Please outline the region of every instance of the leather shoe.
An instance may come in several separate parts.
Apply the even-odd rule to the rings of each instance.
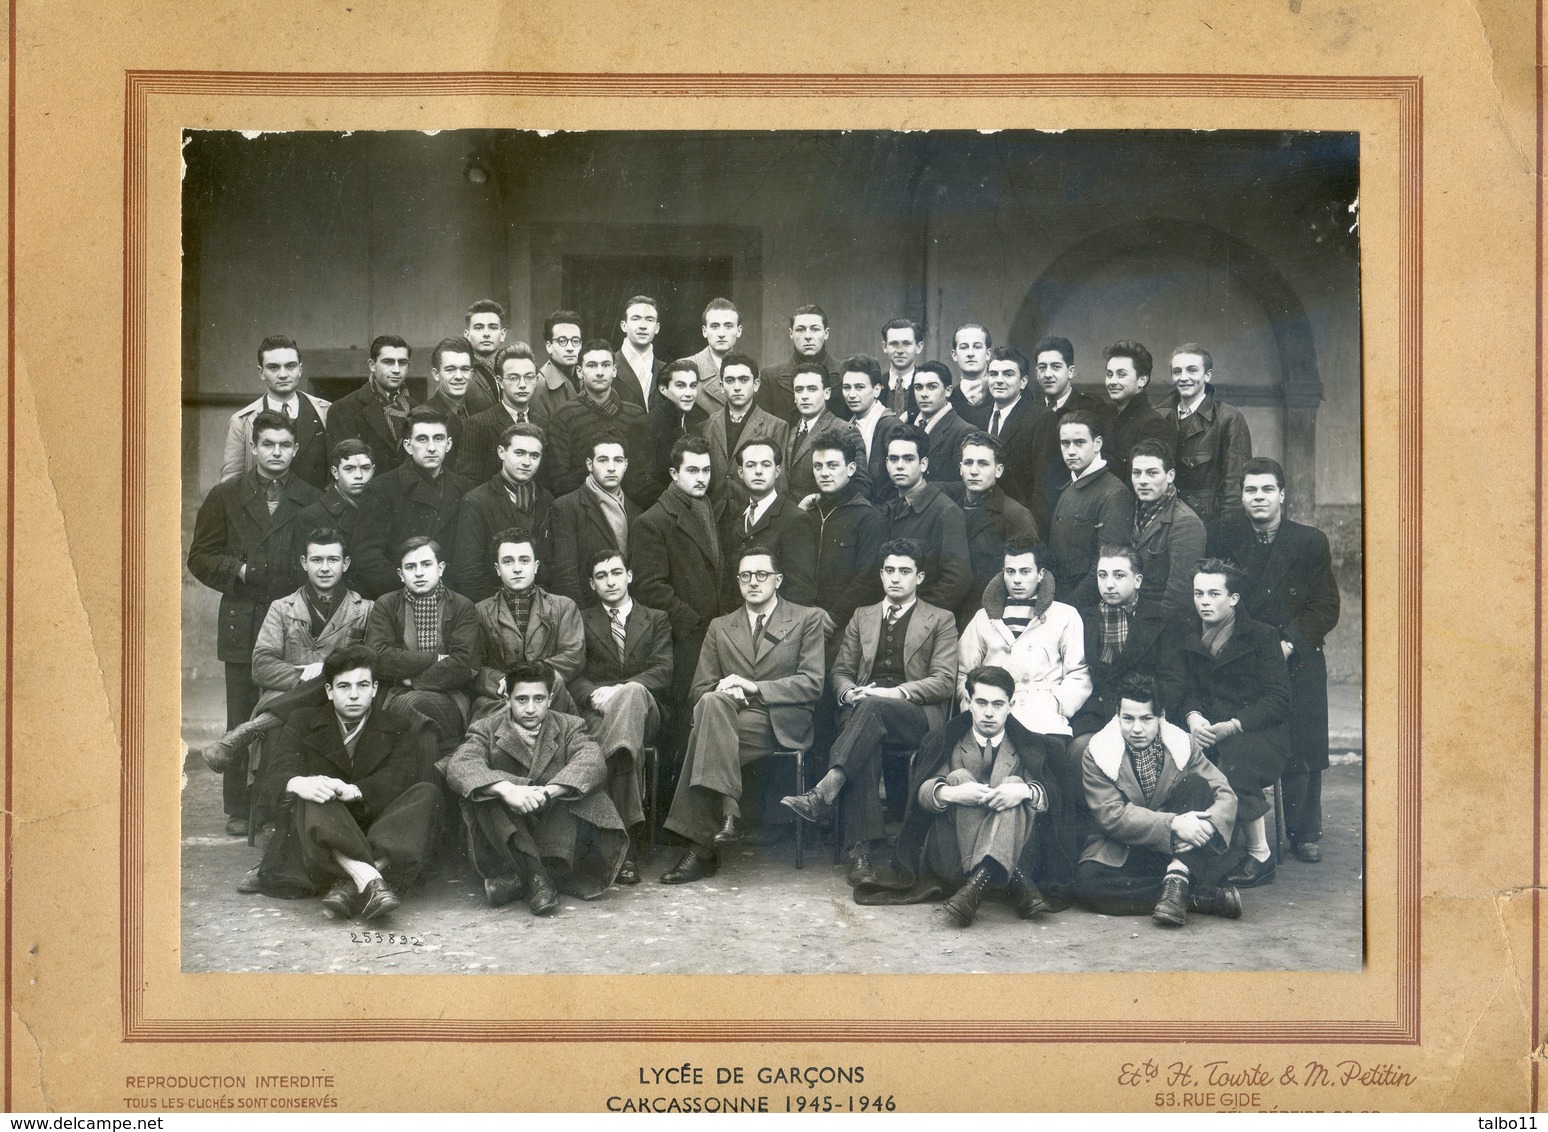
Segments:
[[[559,894],[545,873],[535,872],[531,879],[528,900],[530,911],[537,916],[545,916],[553,913],[559,906]]]
[[[510,903],[523,891],[523,885],[520,879],[514,876],[498,876],[485,878],[483,884],[487,902],[490,907],[501,907]]]
[[[661,884],[682,884],[700,880],[714,875],[718,869],[718,856],[712,851],[706,854],[696,846],[691,846],[675,866],[661,876]]]
[[[237,892],[245,894],[254,894],[261,891],[259,876],[259,866],[254,866],[244,874],[235,886]]]
[[[980,866],[973,873],[966,883],[951,897],[946,900],[943,906],[946,913],[957,926],[964,928],[971,926],[982,901],[983,896],[989,885],[990,876],[987,868]]]
[[[1226,883],[1234,885],[1238,888],[1252,888],[1272,883],[1276,873],[1276,866],[1272,858],[1261,862],[1249,855],[1236,870],[1225,878]]]
[[[212,772],[223,775],[235,755],[231,745],[222,740],[216,740],[205,746],[199,753],[203,760]]]
[[[783,797],[780,802],[802,819],[814,823],[825,822],[833,812],[833,806],[820,797],[815,789],[800,795]]]
[[[369,881],[363,892],[364,901],[359,914],[362,920],[369,921],[390,913],[399,907],[401,902],[386,881],[380,877]]]
[[[1020,919],[1031,919],[1040,914],[1057,911],[1033,883],[1028,880],[1019,868],[1012,871],[1008,889],[1013,908]]]
[[[716,832],[713,839],[715,845],[727,845],[742,841],[744,837],[744,832],[738,817],[734,816],[727,816],[720,830]]]
[[[864,884],[874,884],[878,878],[875,870],[866,854],[859,854],[852,861],[846,873],[846,881],[852,888]]]
[[[347,879],[338,879],[321,901],[325,914],[332,919],[350,920],[358,913],[360,905],[360,895],[355,888],[353,882]]]
[[[641,878],[637,862],[632,853],[625,857],[616,878],[617,883],[621,885],[636,885],[640,883]]]
[[[1191,885],[1188,877],[1178,872],[1169,871],[1164,876],[1162,893],[1152,912],[1152,918],[1155,922],[1164,926],[1182,927],[1186,924],[1188,909],[1190,905],[1190,893]]]
[[[225,830],[228,835],[236,837],[245,837],[249,835],[250,827],[248,819],[244,817],[233,817],[226,822]]]
[[[1299,860],[1306,863],[1317,863],[1321,861],[1322,857],[1320,846],[1317,842],[1301,842],[1292,846],[1292,854]]]
[[[1218,888],[1212,889],[1198,889],[1193,892],[1188,903],[1188,910],[1205,914],[1214,915],[1229,919],[1239,919],[1242,914],[1242,905],[1239,891],[1232,884],[1225,884]]]

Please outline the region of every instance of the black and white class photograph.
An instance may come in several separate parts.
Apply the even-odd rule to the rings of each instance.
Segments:
[[[1360,970],[1364,960],[1365,873],[1360,135],[1351,132],[1122,130],[240,132],[187,129],[182,147],[181,734],[181,797],[180,966],[184,972],[780,975]]]

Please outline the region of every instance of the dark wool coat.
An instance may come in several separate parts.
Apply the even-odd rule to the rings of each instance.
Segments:
[[[1132,488],[1130,477],[1130,458],[1134,447],[1142,440],[1156,440],[1168,450],[1172,450],[1175,440],[1175,425],[1161,416],[1152,406],[1145,389],[1140,389],[1114,418],[1103,445],[1103,453],[1115,475]]]
[[[1240,512],[1243,468],[1252,457],[1252,441],[1246,420],[1238,410],[1216,399],[1213,385],[1206,383],[1206,392],[1198,410],[1185,420],[1177,419],[1179,396],[1173,391],[1159,407],[1173,429],[1177,474],[1175,482],[1178,492],[1206,523],[1228,514]]]
[[[1168,619],[1187,621],[1195,615],[1192,597],[1194,566],[1205,555],[1206,534],[1204,525],[1192,508],[1177,495],[1161,508],[1143,531],[1127,540],[1142,558],[1143,592],[1160,603]],[[1116,537],[1107,541],[1120,542],[1125,541]]]
[[[844,500],[827,515],[816,504],[806,513],[806,537],[809,541],[814,568],[815,603],[830,613],[837,630],[842,631],[857,608],[874,603],[882,598],[880,575],[880,548],[887,539],[888,520],[884,513],[870,503],[852,483]]]
[[[1032,438],[1032,474],[1034,485],[1026,504],[1043,531],[1049,530],[1052,513],[1059,496],[1071,481],[1069,469],[1063,462],[1059,433],[1059,422],[1069,414],[1080,409],[1094,414],[1103,425],[1104,436],[1112,414],[1111,405],[1074,388],[1062,407],[1056,411],[1050,411],[1044,398],[1044,411],[1037,415]]]
[[[959,630],[965,626],[981,606],[984,589],[1003,572],[1004,546],[1009,541],[1038,542],[1038,528],[1029,511],[997,486],[983,497],[980,506],[969,508],[964,506],[966,490],[960,482],[955,484],[941,484],[941,490],[963,510],[967,533],[970,565],[973,579],[963,600],[955,611]]]
[[[1086,661],[1093,691],[1086,702],[1070,721],[1073,734],[1077,736],[1101,730],[1114,716],[1118,708],[1117,689],[1129,672],[1145,672],[1155,676],[1162,661],[1162,644],[1171,622],[1158,601],[1147,597],[1142,593],[1129,627],[1129,632],[1124,648],[1111,664],[1102,662],[1102,621],[1100,607],[1095,603],[1085,603],[1078,607],[1083,623]]]
[[[594,492],[583,482],[579,488],[554,501],[551,524],[553,555],[546,562],[547,585],[551,592],[567,597],[583,608],[596,603],[597,598],[589,583],[589,564],[592,555],[605,549],[622,553],[613,531]],[[626,496],[624,502],[624,514],[627,527],[632,528],[642,511]]]
[[[328,429],[330,442],[336,444],[345,439],[359,439],[369,447],[377,478],[397,467],[406,459],[406,453],[399,438],[395,438],[386,414],[367,382],[332,404],[329,411]],[[410,409],[418,403],[404,391]]]
[[[798,506],[793,496],[780,492],[766,510],[759,516],[750,533],[744,533],[745,507],[724,506],[719,523],[719,533],[724,573],[722,592],[728,595],[740,593],[734,576],[738,569],[740,555],[749,547],[762,546],[774,551],[779,558],[784,579],[780,592],[782,598],[800,605],[813,605],[815,596],[813,547],[806,533],[806,515]]]
[[[1123,543],[1131,536],[1134,498],[1130,490],[1105,467],[1094,472],[1090,470],[1064,487],[1053,510],[1049,530],[1049,565],[1055,575],[1059,592],[1067,602],[1077,603],[1096,597],[1095,572],[1099,547],[1104,543]]]
[[[548,491],[534,482],[533,504],[530,511],[519,508],[512,502],[498,474],[464,494],[456,519],[454,539],[448,550],[452,564],[447,573],[447,584],[473,601],[482,601],[500,589],[489,544],[493,536],[508,528],[524,528],[531,533],[540,566],[537,582],[546,585],[555,573],[552,518],[555,501]]]
[[[644,409],[617,397],[616,388],[604,404],[599,406],[588,394],[573,399],[555,409],[544,429],[548,438],[542,468],[548,475],[547,484],[557,498],[578,489],[588,473],[584,462],[590,457],[594,438],[607,431],[617,431],[623,436],[624,450],[631,463],[624,477],[623,488],[632,498],[638,495],[647,476],[644,467],[636,468],[635,461],[648,447],[645,437],[646,417]]]
[[[410,460],[384,475],[378,474],[364,489],[357,529],[359,535],[352,566],[363,596],[376,598],[402,585],[399,573],[398,547],[411,536],[428,536],[438,542],[449,565],[456,565],[453,554],[459,503],[471,485],[455,473],[443,470],[433,482]]]

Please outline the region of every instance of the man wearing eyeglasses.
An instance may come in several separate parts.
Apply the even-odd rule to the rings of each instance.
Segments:
[[[718,870],[718,847],[741,841],[742,767],[780,749],[807,749],[812,743],[813,712],[823,687],[825,641],[833,622],[823,610],[793,604],[778,597],[783,578],[776,553],[755,545],[742,554],[736,575],[744,606],[712,621],[704,640],[688,701],[695,705],[686,756],[666,825],[690,844],[678,863],[661,877],[663,884],[682,884],[706,878]]]
[[[579,384],[575,373],[583,340],[578,315],[572,311],[559,310],[552,313],[544,322],[544,338],[548,359],[539,372],[540,381],[533,399],[535,422],[541,425],[565,402],[579,396]]]

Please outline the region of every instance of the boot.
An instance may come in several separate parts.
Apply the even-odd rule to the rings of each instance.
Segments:
[[[1040,914],[1054,910],[1038,889],[1018,868],[1012,871],[1009,882],[1009,893],[1012,905],[1018,916],[1023,919],[1030,919]]]
[[[1166,926],[1182,926],[1186,924],[1191,885],[1188,875],[1174,871],[1168,871],[1164,878],[1161,896],[1154,908],[1152,918],[1156,923]]]
[[[232,729],[202,750],[201,756],[214,773],[223,773],[241,749],[248,745],[257,736],[280,725],[282,721],[278,716],[268,712],[264,712]]]
[[[1234,885],[1224,884],[1217,888],[1212,889],[1202,888],[1194,892],[1188,904],[1189,910],[1203,914],[1215,915],[1230,919],[1238,919],[1243,914],[1240,893]]]
[[[944,902],[944,910],[957,926],[964,928],[971,926],[990,882],[990,873],[987,865],[980,865],[973,872],[966,883],[951,897]]]

